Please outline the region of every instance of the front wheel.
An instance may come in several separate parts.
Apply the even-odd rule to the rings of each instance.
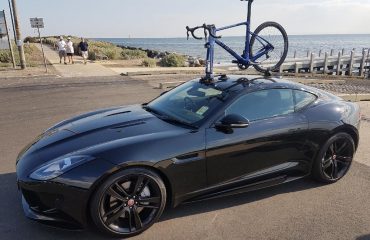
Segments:
[[[288,52],[288,37],[286,32],[283,27],[279,24],[275,22],[265,22],[258,27],[252,35],[250,46],[250,53],[251,59],[254,59],[254,68],[258,71],[264,73],[278,70],[285,60]]]
[[[93,197],[90,208],[91,217],[95,225],[103,232],[115,237],[130,237],[139,234],[147,229],[157,221],[163,212],[166,202],[166,189],[162,180],[155,172],[142,168],[134,168],[124,170],[113,175],[106,180],[99,188]]]

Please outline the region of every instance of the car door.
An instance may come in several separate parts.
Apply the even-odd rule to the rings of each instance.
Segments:
[[[303,149],[305,142],[305,135],[308,130],[308,123],[306,118],[302,114],[295,112],[293,91],[289,89],[269,89],[249,93],[241,96],[234,101],[225,111],[224,116],[230,114],[238,114],[246,118],[250,121],[249,127],[240,129],[234,129],[228,133],[217,130],[214,126],[206,129],[206,144],[207,172],[208,186],[231,183],[240,180],[249,179],[253,176],[260,176],[267,173],[271,173],[285,169],[295,164],[296,165],[304,158]]]

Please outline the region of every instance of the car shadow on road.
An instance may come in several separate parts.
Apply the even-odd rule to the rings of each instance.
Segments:
[[[281,194],[306,190],[323,186],[323,185],[313,181],[309,178],[305,178],[296,181],[268,188],[245,193],[232,196],[225,197],[209,200],[193,203],[189,203],[181,205],[173,209],[168,209],[164,213],[160,221],[164,221],[176,218],[202,213],[211,212],[217,210],[233,207],[240,205],[246,204],[275,196]]]
[[[15,173],[9,173],[0,175],[0,235],[2,239],[29,239],[32,235],[32,238],[40,240],[45,239],[67,239],[71,240],[76,239],[80,240],[87,239],[91,240],[96,239],[108,239],[92,230],[78,231],[69,231],[61,229],[49,227],[29,220],[25,217],[21,206],[20,195],[17,189],[16,182],[16,177]],[[279,194],[290,192],[294,192],[322,186],[308,179],[304,179],[293,182],[267,189],[258,190],[251,193],[240,194],[238,197],[226,197],[217,199],[209,200],[205,202],[191,203],[180,206],[174,209],[167,209],[164,213],[160,221],[164,221],[182,217],[236,206],[272,197]],[[366,237],[361,239],[366,239]]]

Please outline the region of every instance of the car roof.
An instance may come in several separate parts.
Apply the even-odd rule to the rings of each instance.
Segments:
[[[231,92],[238,92],[246,90],[251,91],[266,89],[278,88],[297,89],[307,91],[315,94],[320,95],[320,92],[313,88],[304,85],[299,83],[276,77],[269,77],[254,75],[226,75],[228,76],[223,75],[223,76],[218,77],[212,82],[203,81],[204,84],[211,84],[218,89],[222,91]]]

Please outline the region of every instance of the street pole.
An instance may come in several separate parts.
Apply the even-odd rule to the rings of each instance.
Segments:
[[[7,31],[7,35],[9,47],[11,54],[11,56],[13,64],[13,68],[16,68],[16,66],[13,50],[12,44],[10,39],[8,27],[5,13],[5,10],[3,10],[4,19],[6,31]]]
[[[44,52],[43,44],[40,32],[40,28],[38,26],[37,30],[38,28],[38,33],[40,41],[42,52],[43,56],[44,64],[46,71],[47,74],[48,72],[47,64]]]
[[[16,32],[17,41],[17,45],[19,53],[21,67],[22,69],[26,69],[26,63],[24,51],[23,43],[21,35],[19,23],[17,11],[16,0],[12,0],[12,6],[14,19],[14,23]]]
[[[13,14],[13,12],[10,0],[8,0],[10,14],[12,27],[14,36],[14,41],[16,42],[17,40],[14,21]]]

